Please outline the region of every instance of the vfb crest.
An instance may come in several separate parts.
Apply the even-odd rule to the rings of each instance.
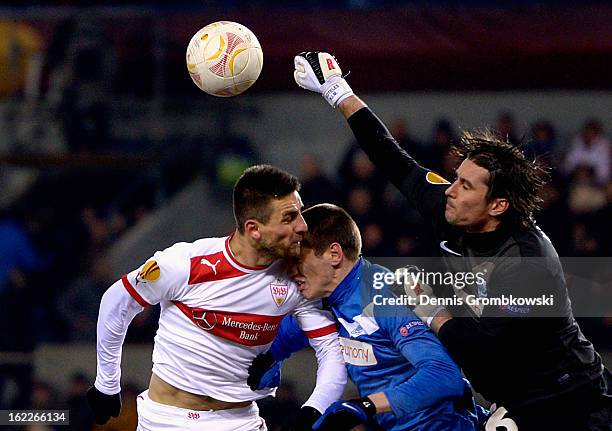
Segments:
[[[275,304],[279,307],[284,303],[287,297],[288,293],[288,286],[287,282],[280,278],[277,278],[274,282],[270,284],[270,290]]]

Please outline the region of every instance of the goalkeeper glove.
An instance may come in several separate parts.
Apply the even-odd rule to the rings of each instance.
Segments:
[[[337,108],[340,103],[348,97],[354,94],[352,90],[346,81],[342,76],[341,70],[334,56],[328,53],[315,51],[299,53],[294,59],[295,70],[294,73],[294,78],[297,84],[302,88],[322,94],[324,98],[332,107]]]
[[[414,313],[425,323],[430,326],[433,319],[438,313],[446,307],[436,304],[436,297],[431,286],[421,282],[418,280],[419,268],[415,266],[408,266],[396,270],[396,279],[399,281],[403,280],[403,283],[399,283],[400,288],[392,288],[393,293],[399,296],[406,295],[410,300],[411,307]],[[398,284],[393,285],[398,287]]]
[[[312,431],[314,423],[321,417],[321,413],[316,409],[312,407],[308,406],[303,406],[298,413],[293,421],[291,421],[289,425],[286,425],[281,428],[281,431]]]
[[[367,396],[363,398],[344,401],[338,401],[332,404],[318,420],[314,424],[312,430],[329,431],[349,431],[358,425],[366,422],[376,414],[376,408],[374,404]]]
[[[252,391],[268,388],[278,387],[281,379],[281,370],[280,372],[281,361],[275,361],[270,351],[257,355],[248,369],[247,383]]]
[[[120,393],[111,395],[107,395],[101,392],[93,386],[87,391],[86,397],[93,413],[96,423],[102,425],[106,423],[110,418],[119,416],[121,408],[121,398]]]

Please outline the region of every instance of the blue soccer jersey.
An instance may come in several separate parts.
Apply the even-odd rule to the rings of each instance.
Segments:
[[[337,320],[340,340],[349,376],[357,387],[361,397],[384,391],[393,412],[378,414],[374,417],[378,425],[388,430],[475,430],[474,406],[469,385],[462,377],[459,369],[430,329],[406,306],[382,305],[382,298],[393,296],[387,289],[372,289],[373,273],[389,271],[383,267],[372,264],[365,259],[361,259],[326,300]],[[309,344],[294,319],[284,318],[271,350],[275,360],[281,360]]]

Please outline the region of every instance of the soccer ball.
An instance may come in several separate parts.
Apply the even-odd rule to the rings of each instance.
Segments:
[[[186,57],[187,69],[194,83],[202,90],[211,95],[222,97],[228,97],[237,95],[250,88],[260,75],[263,64],[263,56],[261,47],[255,35],[246,27],[238,23],[227,21],[219,21],[208,25],[199,30],[191,39],[187,48]]]

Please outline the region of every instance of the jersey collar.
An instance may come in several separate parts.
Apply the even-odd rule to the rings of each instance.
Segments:
[[[251,266],[245,265],[239,262],[236,258],[231,250],[230,245],[230,241],[233,236],[236,233],[234,232],[226,238],[225,243],[225,253],[228,259],[232,265],[238,269],[248,272],[263,270],[269,267],[272,264],[260,266]]]
[[[500,228],[493,231],[481,233],[469,233],[467,231],[464,235],[463,245],[474,250],[478,253],[489,253],[493,250],[498,249],[502,244],[508,240],[512,233],[511,229],[510,229],[505,226],[500,226]]]

